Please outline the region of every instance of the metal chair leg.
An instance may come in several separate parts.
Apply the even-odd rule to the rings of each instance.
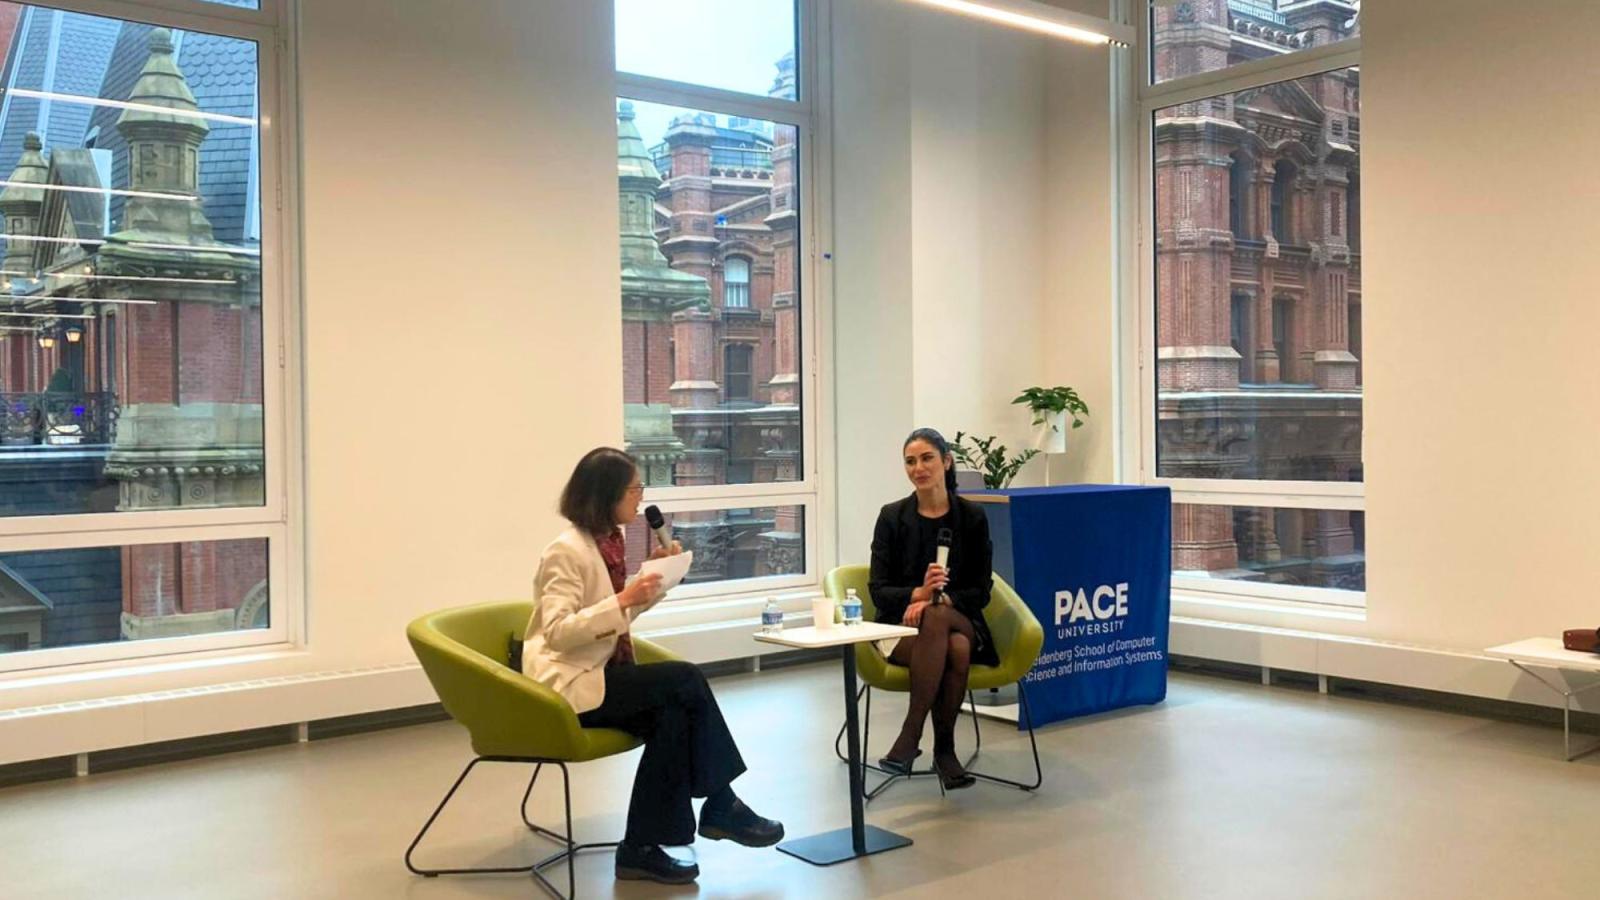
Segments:
[[[533,772],[521,802],[520,813],[524,824],[530,829],[540,833],[545,833],[544,829],[532,822],[528,815],[527,808],[528,803],[542,769],[542,764],[536,764]]]
[[[975,771],[970,768],[981,752],[981,729],[977,712],[974,693],[969,689],[969,705],[974,727],[974,750],[964,764],[970,774],[981,780],[1011,786],[1027,792],[1032,792],[1042,786],[1042,766],[1037,747],[1036,735],[1024,685],[1018,681],[1020,714],[1028,734],[1035,773],[1035,778],[1031,784]],[[863,768],[887,776],[876,785],[864,791],[864,800],[869,803],[898,780],[937,775],[935,768],[915,769],[908,773],[890,772],[867,760],[867,720],[863,718]],[[867,703],[867,713],[870,717],[871,688],[863,688]],[[840,738],[836,738],[835,750],[839,754]],[[941,795],[945,794],[942,782],[940,782]]]
[[[972,757],[974,760],[981,751],[981,730],[979,726],[974,692],[969,689],[969,699],[970,713],[973,721],[975,746]]]
[[[969,689],[969,711],[974,730],[974,749],[962,765],[964,769],[970,770],[981,752],[981,729],[979,725],[974,694]]]
[[[510,867],[466,868],[442,869],[420,869],[413,862],[413,853],[424,837],[458,789],[478,763],[485,761],[485,757],[475,757],[465,768],[427,820],[406,851],[404,861],[406,866],[412,873],[429,877],[454,874],[473,874],[531,872],[533,865]]]
[[[564,900],[570,900],[576,896],[575,883],[575,856],[581,847],[572,841],[572,822],[571,795],[569,774],[566,765],[561,764],[566,832],[561,841],[566,845],[564,849],[540,861],[533,866],[531,874],[551,895]],[[565,896],[551,883],[541,870],[546,867],[562,861],[567,862],[568,880],[568,889]],[[529,824],[536,832],[553,837],[553,833],[536,825]],[[534,778],[535,781],[542,766],[536,767]],[[530,794],[534,781],[530,780],[529,790]]]
[[[1035,733],[1024,684],[1017,682],[1020,704],[1020,714],[1025,724],[1029,738],[1035,772],[1035,778],[1032,784],[1027,784],[1014,780],[973,771],[969,767],[969,773],[976,778],[990,782],[1009,785],[1028,792],[1038,789],[1042,784],[1042,768],[1038,752]],[[975,707],[973,712],[975,727],[977,718]],[[977,754],[972,756],[975,760]]]
[[[570,776],[567,766],[563,761],[497,757],[476,757],[465,768],[409,846],[405,855],[405,864],[412,873],[428,877],[443,875],[468,874],[530,873],[548,893],[562,900],[573,900],[576,896],[573,856],[587,850],[616,848],[619,842],[604,842],[580,844],[574,842]],[[535,765],[535,770],[522,799],[521,815],[525,824],[539,835],[563,845],[562,850],[526,866],[435,869],[420,869],[413,862],[413,853],[440,814],[472,770],[480,762],[503,762]],[[544,764],[557,765],[562,772],[565,833],[559,833],[535,824],[527,815],[527,805]],[[568,891],[564,895],[544,874],[542,870],[562,862],[568,863]]]

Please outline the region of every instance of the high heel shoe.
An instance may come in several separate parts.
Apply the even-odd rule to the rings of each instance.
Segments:
[[[906,776],[912,774],[912,767],[917,757],[921,756],[921,751],[917,750],[908,758],[901,760],[887,755],[878,760],[878,767],[891,774]]]
[[[965,770],[953,756],[949,757],[936,756],[934,762],[934,769],[939,779],[941,787],[945,791],[969,788],[976,783],[976,778]]]

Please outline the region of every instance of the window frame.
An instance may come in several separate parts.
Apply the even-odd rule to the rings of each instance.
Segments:
[[[1174,504],[1344,510],[1365,513],[1365,482],[1174,478],[1157,476],[1158,424],[1155,217],[1154,115],[1163,108],[1361,65],[1360,35],[1325,46],[1296,51],[1196,75],[1155,82],[1152,13],[1161,0],[1113,0],[1113,20],[1134,26],[1139,37],[1132,50],[1113,50],[1113,126],[1119,258],[1115,270],[1118,316],[1120,443],[1117,462],[1121,481],[1171,488]],[[1284,602],[1301,609],[1366,608],[1366,592],[1334,589],[1174,576],[1173,589],[1188,595],[1221,600],[1254,599]],[[1256,234],[1270,232],[1271,223],[1257,223]],[[1369,443],[1363,434],[1363,455]]]
[[[798,99],[785,100],[619,71],[615,72],[614,99],[662,104],[725,115],[742,116],[794,127],[798,147],[795,190],[800,211],[799,246],[796,262],[799,303],[798,321],[802,467],[798,481],[776,483],[646,487],[644,502],[659,505],[664,513],[752,507],[801,506],[804,543],[804,571],[799,574],[723,580],[683,586],[674,590],[674,600],[645,614],[652,618],[699,618],[693,611],[704,606],[716,621],[753,615],[747,604],[721,602],[777,593],[810,592],[820,589],[825,567],[836,559],[836,532],[820,523],[831,520],[835,504],[828,492],[834,479],[831,345],[822,339],[832,331],[832,277],[825,264],[831,244],[831,134],[827,103],[818,99],[831,96],[830,18],[831,0],[796,0],[795,52]],[[621,422],[621,396],[616,414]]]
[[[0,677],[43,669],[209,652],[256,650],[267,645],[295,646],[304,642],[303,524],[298,496],[302,481],[300,375],[288,361],[298,358],[299,287],[298,283],[296,85],[292,62],[295,8],[291,0],[260,0],[260,9],[244,9],[201,0],[47,0],[26,5],[248,40],[257,44],[257,160],[261,238],[261,329],[264,478],[263,505],[252,507],[0,517],[0,554],[41,550],[252,539],[267,541],[269,598],[268,628],[43,649],[0,655]]]

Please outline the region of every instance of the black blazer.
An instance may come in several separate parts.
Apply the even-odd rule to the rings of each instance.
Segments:
[[[916,494],[885,505],[879,513],[872,543],[869,589],[879,623],[901,624],[913,589],[922,585],[927,564],[933,560],[934,548],[919,546],[919,527]],[[982,611],[989,604],[992,585],[992,549],[986,515],[976,504],[952,494],[953,539],[948,562],[953,577],[945,592],[955,607],[972,621],[976,637],[972,663],[997,666],[1000,661]]]

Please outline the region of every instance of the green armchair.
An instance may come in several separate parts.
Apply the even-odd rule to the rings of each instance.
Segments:
[[[576,844],[572,837],[571,792],[567,764],[588,761],[626,752],[640,745],[641,741],[621,730],[583,727],[569,704],[559,695],[508,666],[510,640],[522,636],[532,612],[531,600],[484,603],[430,613],[408,624],[406,637],[448,714],[469,730],[474,755],[406,851],[405,864],[411,872],[429,877],[448,874],[529,873],[551,894],[571,898],[576,892],[571,858],[580,851],[616,847],[615,843]],[[431,826],[476,765],[481,762],[534,764],[535,768],[521,803],[522,820],[533,831],[564,846],[560,851],[533,864],[517,867],[422,869],[413,864],[413,854]],[[566,829],[563,834],[537,825],[528,816],[527,805],[542,768],[545,764],[557,766],[562,774]],[[636,659],[640,664],[677,659],[668,651],[643,639],[634,638]],[[568,884],[565,896],[544,876],[544,868],[567,861]]]
[[[1044,641],[1043,628],[1024,602],[999,575],[994,576],[989,605],[984,611],[1000,660],[997,666],[972,664],[969,674],[969,700],[974,728],[975,750],[966,762],[970,773],[981,780],[1005,784],[1030,792],[1042,785],[1042,771],[1023,678],[1037,660]],[[973,691],[1000,687],[1017,684],[1022,722],[1028,733],[1035,771],[1033,782],[1026,783],[972,770],[971,765],[981,751],[981,735]],[[865,683],[861,690],[868,706],[862,722],[870,723],[871,689],[904,693],[910,691],[909,669],[890,663],[871,643],[855,645],[858,674]],[[853,587],[862,602],[864,619],[873,620],[876,612],[868,585],[870,568],[862,564],[834,568],[824,578],[824,593],[839,602]],[[915,770],[910,776],[887,772],[868,762],[867,766],[888,776],[865,795],[871,801],[899,778],[932,775],[933,769]],[[864,729],[862,737],[864,759],[870,732]],[[836,740],[836,754],[844,758],[838,747],[844,733],[842,728]]]

